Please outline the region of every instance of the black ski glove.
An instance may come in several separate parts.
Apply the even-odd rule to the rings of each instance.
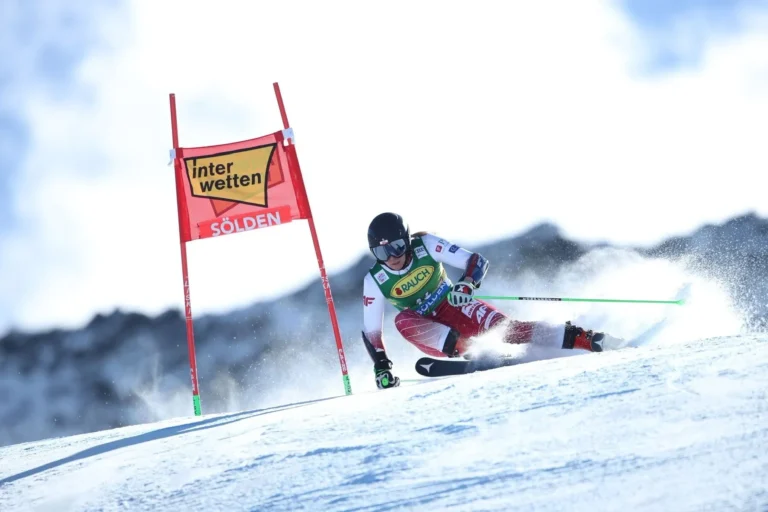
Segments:
[[[392,372],[390,371],[393,365],[389,359],[384,358],[377,361],[374,365],[374,370],[377,386],[380,389],[385,389],[399,386],[400,382],[399,377],[393,376]]]

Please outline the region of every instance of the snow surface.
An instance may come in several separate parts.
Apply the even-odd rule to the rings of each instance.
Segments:
[[[740,335],[634,347],[616,351],[548,359],[471,375],[428,380],[409,379],[398,389],[361,391],[354,394],[238,413],[178,419],[0,448],[0,507],[1,511],[136,510],[167,511],[312,510],[528,510],[768,511],[768,335]]]
[[[672,312],[678,315],[664,327],[664,342],[685,342],[705,337],[738,335],[768,328],[768,260],[756,248],[768,246],[768,221],[746,216],[720,227],[704,228],[692,236],[663,243],[673,250],[655,251],[655,258],[628,248],[591,248],[577,259],[573,243],[557,236],[556,228],[543,225],[517,237],[480,248],[491,260],[491,268],[481,290],[488,295],[505,295],[669,299],[687,283],[692,284],[692,301],[683,308],[649,305],[585,303],[581,302],[493,301],[494,305],[515,319],[559,323],[566,321],[621,337],[633,337]],[[154,318],[130,312],[117,311],[96,317],[80,330],[10,335],[0,340],[0,446],[165,420],[189,414],[191,410],[189,368],[184,316],[172,310]],[[213,316],[195,315],[196,349],[203,409],[206,414],[259,409],[287,403],[332,397],[342,393],[338,354],[320,281],[272,302]],[[360,338],[362,278],[370,263],[363,259],[356,266],[329,276],[354,393],[373,389],[371,362]],[[385,332],[387,350],[400,377],[406,377],[421,352],[401,338],[392,321],[397,311],[391,307],[386,315]],[[532,350],[525,354],[527,361],[570,354]],[[677,255],[675,247],[690,247],[697,251]],[[448,274],[458,279],[460,271],[448,268]]]

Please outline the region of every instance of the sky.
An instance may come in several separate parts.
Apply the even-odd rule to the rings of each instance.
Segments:
[[[168,155],[171,144],[168,94],[176,93],[181,146],[210,145],[260,136],[283,128],[271,84],[279,82],[297,146],[327,272],[343,271],[367,251],[365,233],[371,218],[382,211],[398,211],[409,220],[413,230],[426,229],[470,247],[518,234],[540,222],[554,222],[566,237],[645,246],[748,211],[768,216],[762,181],[766,164],[764,121],[768,115],[768,1],[608,1],[499,3],[495,2],[387,3],[385,8],[358,2],[277,2],[116,0],[87,2],[5,0],[0,7],[0,121],[0,280],[0,331],[80,327],[96,313],[120,309],[156,314],[183,303],[173,172]],[[305,220],[287,225],[188,244],[192,310],[195,315],[225,311],[288,293],[319,277],[318,263]]]

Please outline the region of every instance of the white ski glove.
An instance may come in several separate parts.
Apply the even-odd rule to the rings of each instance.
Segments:
[[[465,281],[458,281],[452,288],[447,297],[449,304],[455,307],[466,305],[472,301],[475,288],[472,283]]]

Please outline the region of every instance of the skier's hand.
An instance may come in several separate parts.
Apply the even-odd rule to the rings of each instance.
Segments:
[[[465,281],[460,281],[454,285],[449,293],[447,298],[450,304],[455,307],[466,305],[472,301],[475,288],[472,283]]]
[[[380,389],[385,389],[399,386],[400,382],[399,377],[393,376],[392,372],[390,371],[392,367],[392,362],[387,359],[375,363],[374,370],[377,386]]]

